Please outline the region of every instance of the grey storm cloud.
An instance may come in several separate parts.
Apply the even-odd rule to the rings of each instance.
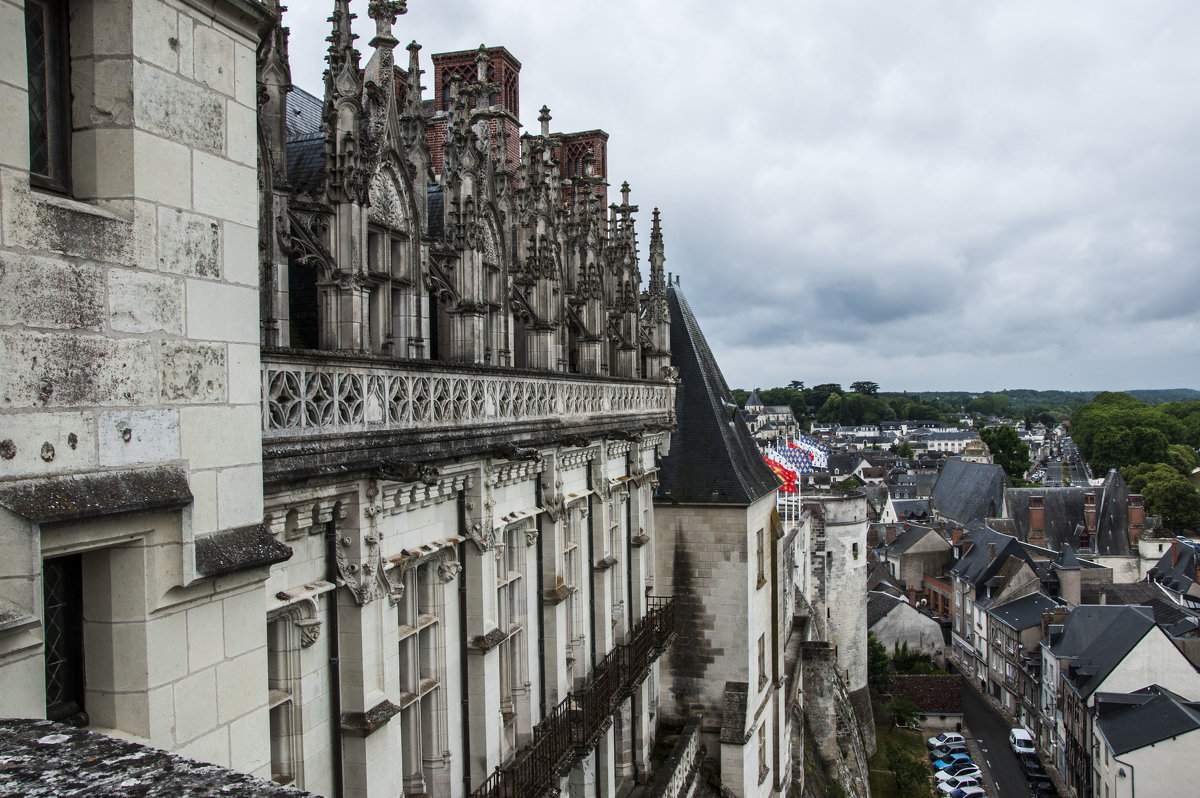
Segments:
[[[941,0],[838,1],[609,0],[605,3],[532,0],[410,0],[396,36],[423,44],[423,67],[431,71],[428,53],[503,44],[522,62],[521,117],[532,121],[543,102],[552,108],[555,130],[607,129],[611,182],[630,181],[646,230],[650,207],[662,208],[668,269],[677,274],[731,385],[877,381],[886,389],[1200,387],[1200,105],[1194,98],[1200,75],[1200,5],[1188,0],[962,3]],[[330,0],[297,0],[288,8],[294,83],[319,94]],[[364,2],[356,2],[361,46],[371,37]]]

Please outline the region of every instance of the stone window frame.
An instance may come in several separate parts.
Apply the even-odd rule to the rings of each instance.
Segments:
[[[504,745],[508,747],[504,757],[518,749],[516,694],[526,686],[528,665],[523,645],[528,609],[525,590],[525,570],[528,562],[526,532],[529,520],[507,526],[495,547],[497,565],[496,580],[496,611],[497,627],[504,636],[497,646],[498,651],[500,704]]]
[[[291,604],[269,613],[267,617],[267,653],[269,732],[272,781],[285,786],[300,786],[304,784],[302,668],[299,653],[303,645],[302,627],[297,623],[304,615],[300,604]]]
[[[425,762],[442,760],[448,748],[448,732],[445,721],[446,705],[445,685],[447,678],[445,629],[446,605],[443,586],[457,569],[447,569],[449,557],[443,554],[408,565],[395,579],[402,585],[402,596],[397,603],[398,641],[398,679],[400,696],[404,790],[414,794],[424,794],[437,775],[427,771]],[[430,751],[425,750],[427,736],[432,742]],[[417,680],[405,679],[415,674]]]
[[[757,552],[756,556],[757,568],[757,584],[756,589],[760,589],[767,583],[766,574],[766,569],[765,528],[760,528],[757,532]]]
[[[367,334],[372,352],[388,354],[398,357],[409,357],[406,351],[397,351],[397,343],[421,336],[420,330],[423,324],[421,303],[416,295],[412,296],[416,318],[407,318],[408,329],[398,331],[395,305],[397,292],[403,297],[414,292],[417,280],[414,270],[416,266],[412,259],[412,241],[408,232],[374,224],[368,226],[367,245],[367,276],[369,281],[370,327]]]
[[[759,636],[758,641],[758,688],[760,691],[766,686],[768,681],[765,633]]]
[[[770,773],[770,767],[768,757],[769,752],[768,743],[767,722],[765,719],[760,725],[758,729],[758,783],[761,784],[765,782]]]
[[[71,188],[70,174],[72,121],[70,63],[69,10],[67,0],[25,0],[25,20],[27,84],[29,109],[30,186],[68,196]],[[35,22],[34,15],[41,10],[44,44],[39,53],[31,48],[28,39],[30,28]],[[44,85],[44,124],[39,126],[35,120],[33,85]],[[47,150],[44,165],[34,162],[36,127],[43,127]],[[40,64],[34,62],[35,53],[41,58]]]

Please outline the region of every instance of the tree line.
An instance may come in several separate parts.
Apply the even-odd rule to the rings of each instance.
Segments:
[[[1147,512],[1161,518],[1165,529],[1176,532],[1200,527],[1200,493],[1194,485],[1194,471],[1200,463],[1197,452],[1200,447],[1200,400],[1194,399],[1149,405],[1126,393],[1102,392],[1091,401],[1076,408],[1070,419],[1071,437],[1097,475],[1117,467],[1133,491],[1143,495]]]

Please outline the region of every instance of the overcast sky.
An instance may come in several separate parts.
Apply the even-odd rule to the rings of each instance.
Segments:
[[[652,207],[661,207],[668,269],[676,274],[732,387],[874,380],[885,390],[1200,388],[1200,4],[1193,0],[1111,0],[968,2],[958,0],[410,0],[395,36],[421,43],[426,86],[432,85],[431,53],[502,44],[521,61],[521,119],[536,131],[537,108],[550,106],[556,132],[602,128],[609,132],[609,178],[614,188],[627,179],[639,206],[643,263]],[[293,82],[319,95],[331,0],[291,0],[289,12]],[[373,28],[364,0],[353,0],[364,65]]]

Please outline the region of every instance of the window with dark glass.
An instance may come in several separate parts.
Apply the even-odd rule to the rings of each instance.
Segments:
[[[43,570],[46,695],[47,718],[80,726],[87,725],[88,718],[84,708],[84,663],[82,597],[82,566],[80,554],[45,561]]]
[[[25,0],[25,30],[28,82],[30,169],[36,183],[43,187],[64,191],[68,188],[70,115],[67,34],[67,12],[65,0]]]

